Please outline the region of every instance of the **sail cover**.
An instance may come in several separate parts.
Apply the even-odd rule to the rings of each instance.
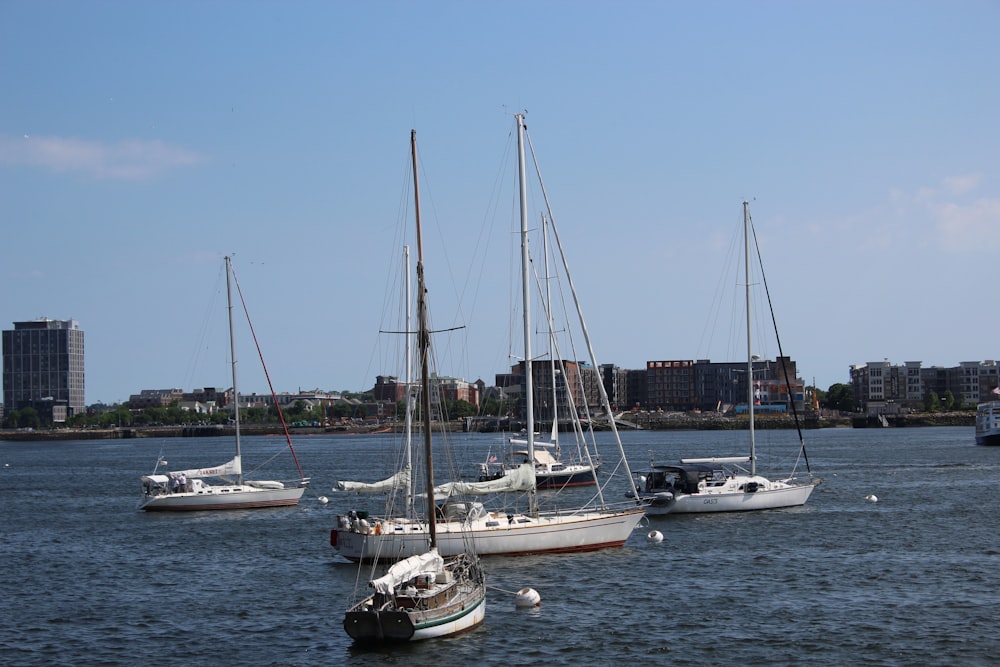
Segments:
[[[394,475],[384,480],[378,482],[370,483],[350,481],[337,481],[333,489],[336,491],[350,491],[364,493],[375,493],[388,491],[392,491],[406,487],[410,482],[410,468],[405,468]]]
[[[189,478],[218,477],[228,475],[240,475],[242,471],[240,457],[238,456],[226,463],[215,467],[174,471],[169,472],[171,477],[177,477],[182,474]]]
[[[720,457],[698,458],[682,458],[680,463],[687,464],[713,464],[736,463],[747,463],[750,461],[750,457],[746,456],[734,456],[730,457]]]
[[[392,595],[398,586],[415,577],[422,575],[435,575],[444,569],[444,560],[435,548],[427,552],[409,557],[392,565],[385,575],[369,582],[370,586],[380,593]]]
[[[534,466],[529,463],[524,463],[515,468],[511,469],[503,476],[497,479],[479,482],[465,482],[459,481],[446,483],[435,487],[434,492],[437,497],[449,497],[455,495],[483,495],[499,493],[529,491],[535,486],[535,475]]]

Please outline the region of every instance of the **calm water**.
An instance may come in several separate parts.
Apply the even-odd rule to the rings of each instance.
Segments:
[[[1000,645],[1000,593],[997,588],[1000,448],[976,447],[972,428],[815,430],[807,435],[811,464],[824,481],[804,508],[738,515],[666,517],[642,524],[624,548],[586,554],[485,560],[491,589],[486,625],[469,635],[381,651],[379,662],[404,665],[653,664],[694,665],[912,665],[995,664]],[[384,453],[377,436],[315,436],[296,440],[296,450],[314,485],[298,508],[175,515],[135,511],[141,474],[148,473],[160,452],[172,463],[214,463],[230,453],[225,439],[0,443],[0,497],[4,538],[0,543],[0,663],[14,665],[108,665],[165,664],[334,665],[371,659],[351,646],[340,623],[358,571],[337,557],[327,541],[336,512],[348,506],[329,490],[336,479],[379,476],[372,468]],[[672,460],[681,455],[730,455],[741,451],[726,444],[734,434],[714,433],[623,433],[633,467],[641,467],[650,456]],[[456,437],[460,460],[471,465],[497,444],[496,436]],[[244,458],[259,460],[284,445],[280,438],[247,438]],[[516,610],[510,593],[524,586],[536,588],[543,598],[539,610]],[[794,435],[765,433],[760,447],[765,457]],[[659,545],[645,540],[652,526],[666,535]]]

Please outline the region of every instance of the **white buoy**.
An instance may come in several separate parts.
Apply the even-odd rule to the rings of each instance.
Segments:
[[[318,499],[319,503],[324,505],[328,503],[328,498],[325,496],[320,496]]]
[[[531,588],[526,587],[517,592],[515,600],[515,606],[518,608],[524,608],[539,607],[541,602],[539,593]]]
[[[664,537],[660,531],[656,530],[651,530],[647,535],[647,541],[654,543],[659,543],[663,541]]]
[[[878,498],[875,494],[870,494],[865,497],[866,501],[873,502],[871,503],[876,503],[878,502]]]

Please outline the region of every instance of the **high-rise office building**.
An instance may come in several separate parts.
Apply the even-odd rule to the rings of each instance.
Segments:
[[[84,387],[84,334],[76,320],[55,320],[44,318],[26,322],[14,322],[14,329],[2,331],[3,382],[5,413],[29,407],[36,409],[42,417],[58,422],[85,410]]]

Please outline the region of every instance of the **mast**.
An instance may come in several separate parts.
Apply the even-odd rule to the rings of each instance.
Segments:
[[[546,310],[548,330],[549,335],[548,340],[549,356],[551,367],[552,395],[552,402],[551,417],[552,421],[551,440],[554,444],[555,456],[558,460],[561,455],[558,434],[558,425],[557,412],[558,402],[557,379],[557,371],[553,341],[554,333],[554,324],[552,311],[551,280],[548,267],[547,233],[547,222],[544,212],[542,218],[542,226],[543,232],[542,236],[543,258],[546,299]],[[567,382],[567,396],[569,393],[569,387]]]
[[[410,335],[412,330],[412,314],[410,272],[410,247],[404,244],[403,253],[404,257],[405,291],[404,295],[406,332],[405,337],[405,374],[404,379],[406,390],[406,402],[404,422],[406,457],[406,467],[409,472],[406,484],[406,492],[407,512],[411,519],[414,515],[414,501],[412,477],[412,441],[413,393],[414,388],[412,382],[412,343]]]
[[[751,297],[750,272],[749,207],[748,201],[744,200],[743,204],[744,214],[745,281],[746,323],[747,356],[748,402],[750,453],[751,475],[756,475],[755,439],[754,406],[754,386],[751,329]]]
[[[415,130],[411,130],[411,151],[414,185],[417,256],[416,272],[417,276],[418,350],[421,367],[421,399],[422,407],[426,472],[428,524],[431,550],[436,548],[436,509],[434,493],[431,427],[431,409],[429,371],[429,330],[427,312],[426,293],[423,258],[417,165],[417,155]]]
[[[530,308],[528,226],[526,175],[524,140],[524,114],[516,114],[519,179],[521,240],[521,266],[523,313],[524,356],[525,372],[525,395],[528,461],[534,466],[534,436],[533,383]],[[537,510],[537,499],[534,487],[529,493],[529,513],[534,514]]]
[[[242,485],[243,481],[241,458],[240,423],[240,411],[239,394],[237,382],[237,364],[235,346],[231,281],[231,260],[230,256],[225,256],[226,279],[227,289],[227,304],[229,327],[229,333],[231,353],[232,381],[235,408],[234,413],[236,458],[238,468],[237,483]]]

